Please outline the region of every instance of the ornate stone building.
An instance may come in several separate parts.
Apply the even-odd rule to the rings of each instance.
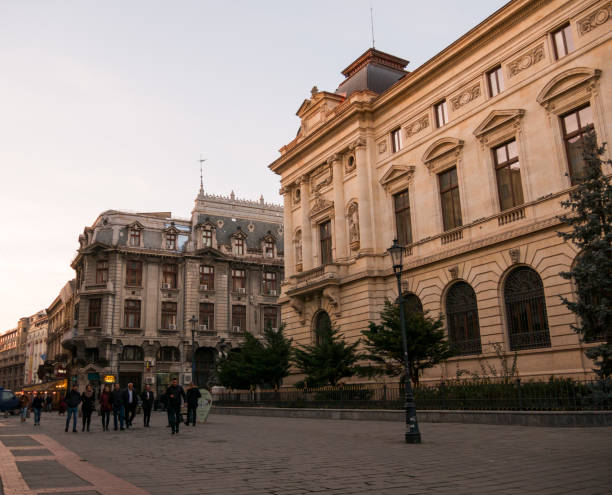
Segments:
[[[25,367],[24,384],[40,384],[41,380],[38,375],[38,369],[44,362],[47,358],[47,339],[48,327],[47,325],[48,319],[45,311],[43,310],[29,317],[29,326],[26,338],[25,363]]]
[[[16,328],[7,331],[0,335],[0,386],[15,391],[20,391],[24,383],[24,374],[25,352],[27,332],[29,320],[28,318],[21,318]]]
[[[612,103],[612,5],[609,1],[513,0],[413,72],[406,71],[407,61],[370,48],[341,73],[346,77],[333,93],[314,88],[297,112],[302,124],[295,139],[280,149],[281,156],[269,166],[281,177],[285,219],[285,281],[281,290],[282,318],[296,343],[309,343],[315,340],[318,325],[337,324],[347,339],[357,339],[369,320],[377,321],[385,298],[398,298],[387,249],[396,237],[405,247],[403,289],[412,306],[443,315],[450,342],[457,355],[444,366],[426,371],[425,381],[455,376],[460,369],[480,373],[490,365],[500,370],[498,351],[507,356],[517,353],[520,376],[538,378],[554,375],[584,377],[592,368],[584,356],[583,344],[569,326],[577,321],[561,302],[559,295],[572,296],[572,286],[558,274],[571,266],[577,249],[559,238],[561,203],[583,172],[579,146],[585,132],[594,128],[601,142],[609,141]]]
[[[77,359],[84,358],[88,364],[79,371],[79,382],[86,382],[97,374],[118,375],[122,386],[132,380],[138,389],[145,383],[153,384],[161,392],[173,375],[186,382],[191,380],[192,328],[195,332],[196,383],[206,385],[213,377],[214,363],[219,353],[240,345],[245,329],[258,336],[266,326],[277,327],[280,323],[280,310],[277,302],[283,273],[283,207],[257,202],[236,199],[233,192],[230,197],[207,195],[201,187],[190,219],[173,218],[169,212],[133,213],[111,210],[103,212],[79,238],[80,247],[72,265],[76,272],[76,296],[79,309],[75,333],[66,344],[74,347]]]
[[[45,378],[50,379],[56,378],[60,379],[69,378],[69,370],[75,370],[75,364],[73,360],[75,357],[74,349],[70,342],[70,340],[75,331],[75,328],[78,317],[78,306],[75,299],[75,279],[67,281],[46,311],[47,315],[47,357],[45,362],[53,367],[53,373]]]

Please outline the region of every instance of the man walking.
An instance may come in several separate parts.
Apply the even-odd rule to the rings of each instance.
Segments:
[[[187,415],[187,419],[185,424],[188,426],[191,422],[194,427],[196,424],[196,412],[198,405],[198,399],[201,398],[201,394],[198,388],[192,382],[186,394],[186,399],[188,410]]]
[[[77,426],[78,407],[81,402],[81,395],[78,390],[78,386],[74,385],[71,390],[66,396],[65,400],[67,408],[67,416],[65,428],[65,432],[68,432],[71,416],[73,419],[73,429],[72,431],[76,433],[77,431],[76,424]]]
[[[142,403],[144,419],[144,426],[149,428],[150,424],[151,413],[154,403],[154,394],[151,389],[151,385],[147,384],[144,391],[142,395]]]
[[[138,397],[134,388],[133,383],[129,382],[127,388],[123,392],[123,402],[125,410],[126,422],[126,427],[129,428],[132,426],[132,422],[135,416],[138,402]]]
[[[124,411],[123,396],[122,392],[118,383],[115,383],[113,391],[111,393],[111,402],[113,411],[114,427],[115,432],[118,428],[118,420],[119,418],[120,430],[123,431],[124,429]]]
[[[181,406],[182,402],[185,398],[185,393],[182,387],[178,383],[178,379],[174,378],[170,386],[167,388],[166,393],[168,404],[168,419],[172,430],[172,434],[178,434],[179,430],[181,411]]]
[[[41,394],[37,394],[35,390],[33,397],[31,407],[34,413],[34,426],[39,426],[40,424],[41,413],[44,406],[44,400]]]

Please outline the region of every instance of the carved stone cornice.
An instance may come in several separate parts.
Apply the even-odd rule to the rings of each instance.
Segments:
[[[579,35],[582,36],[592,31],[598,27],[606,23],[612,16],[612,2],[609,2],[578,21],[577,23]]]
[[[491,112],[479,126],[475,129],[473,133],[480,141],[482,145],[487,145],[491,140],[496,140],[498,135],[502,134],[506,136],[509,134],[515,134],[520,129],[522,118],[525,112],[523,109],[510,109],[506,110],[495,110]]]
[[[382,187],[388,192],[392,192],[398,189],[404,188],[413,178],[416,168],[414,165],[405,166],[401,165],[391,165],[387,171],[379,181]]]
[[[325,213],[329,210],[334,208],[334,203],[319,196],[315,201],[315,203],[312,208],[310,212],[310,218],[313,219]]]
[[[521,72],[538,63],[543,60],[545,55],[543,42],[535,47],[525,52],[508,64],[508,76],[511,78],[517,75]]]
[[[459,139],[449,137],[445,137],[433,142],[425,152],[422,158],[422,161],[431,173],[437,172],[450,165],[459,162],[461,157],[464,141]]]
[[[334,162],[340,161],[342,159],[342,155],[339,153],[334,153],[327,159],[326,163],[330,166],[332,166]]]
[[[365,138],[359,137],[349,145],[349,150],[353,151],[357,149],[357,148],[364,147],[366,146],[366,142]]]

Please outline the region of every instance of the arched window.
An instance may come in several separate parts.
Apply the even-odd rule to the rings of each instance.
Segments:
[[[423,313],[423,309],[422,304],[419,298],[415,294],[409,293],[405,293],[407,294],[403,294],[403,302],[405,315],[412,313]]]
[[[506,279],[504,286],[504,295],[511,351],[544,347],[551,347],[547,318],[543,287],[541,279],[537,272],[527,266],[522,266],[513,270]]]
[[[465,282],[458,282],[453,285],[448,292],[446,303],[447,320],[450,346],[453,351],[459,355],[477,354],[481,352],[481,346],[478,313],[476,296],[471,286]]]
[[[144,361],[144,353],[142,348],[138,346],[125,346],[122,351],[121,360],[124,361]]]
[[[158,350],[157,355],[157,361],[174,362],[180,362],[180,353],[178,348],[174,347],[166,346],[167,347],[162,347]]]
[[[329,333],[331,330],[331,321],[328,313],[324,311],[320,311],[316,316],[315,325],[315,342],[318,344],[322,343],[323,339],[329,337]]]

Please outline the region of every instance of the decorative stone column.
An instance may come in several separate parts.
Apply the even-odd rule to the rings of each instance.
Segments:
[[[342,164],[341,155],[335,154],[329,158],[328,162],[333,168],[334,211],[335,223],[334,236],[335,234],[335,249],[336,259],[342,259],[348,256],[346,237],[346,230],[344,214],[344,190]]]
[[[285,267],[284,272],[285,280],[295,273],[294,245],[293,244],[293,224],[292,201],[292,190],[291,186],[286,188],[282,188],[279,192],[283,195],[284,199],[284,261]]]
[[[303,270],[305,271],[313,268],[312,233],[312,229],[309,216],[310,208],[310,194],[308,177],[305,174],[300,180],[301,215],[302,243],[302,258]]]
[[[370,190],[368,163],[368,159],[366,151],[366,142],[364,138],[359,138],[350,145],[350,149],[354,150],[356,163],[358,188],[360,246],[360,251],[372,252],[373,248],[373,228],[372,205]]]

